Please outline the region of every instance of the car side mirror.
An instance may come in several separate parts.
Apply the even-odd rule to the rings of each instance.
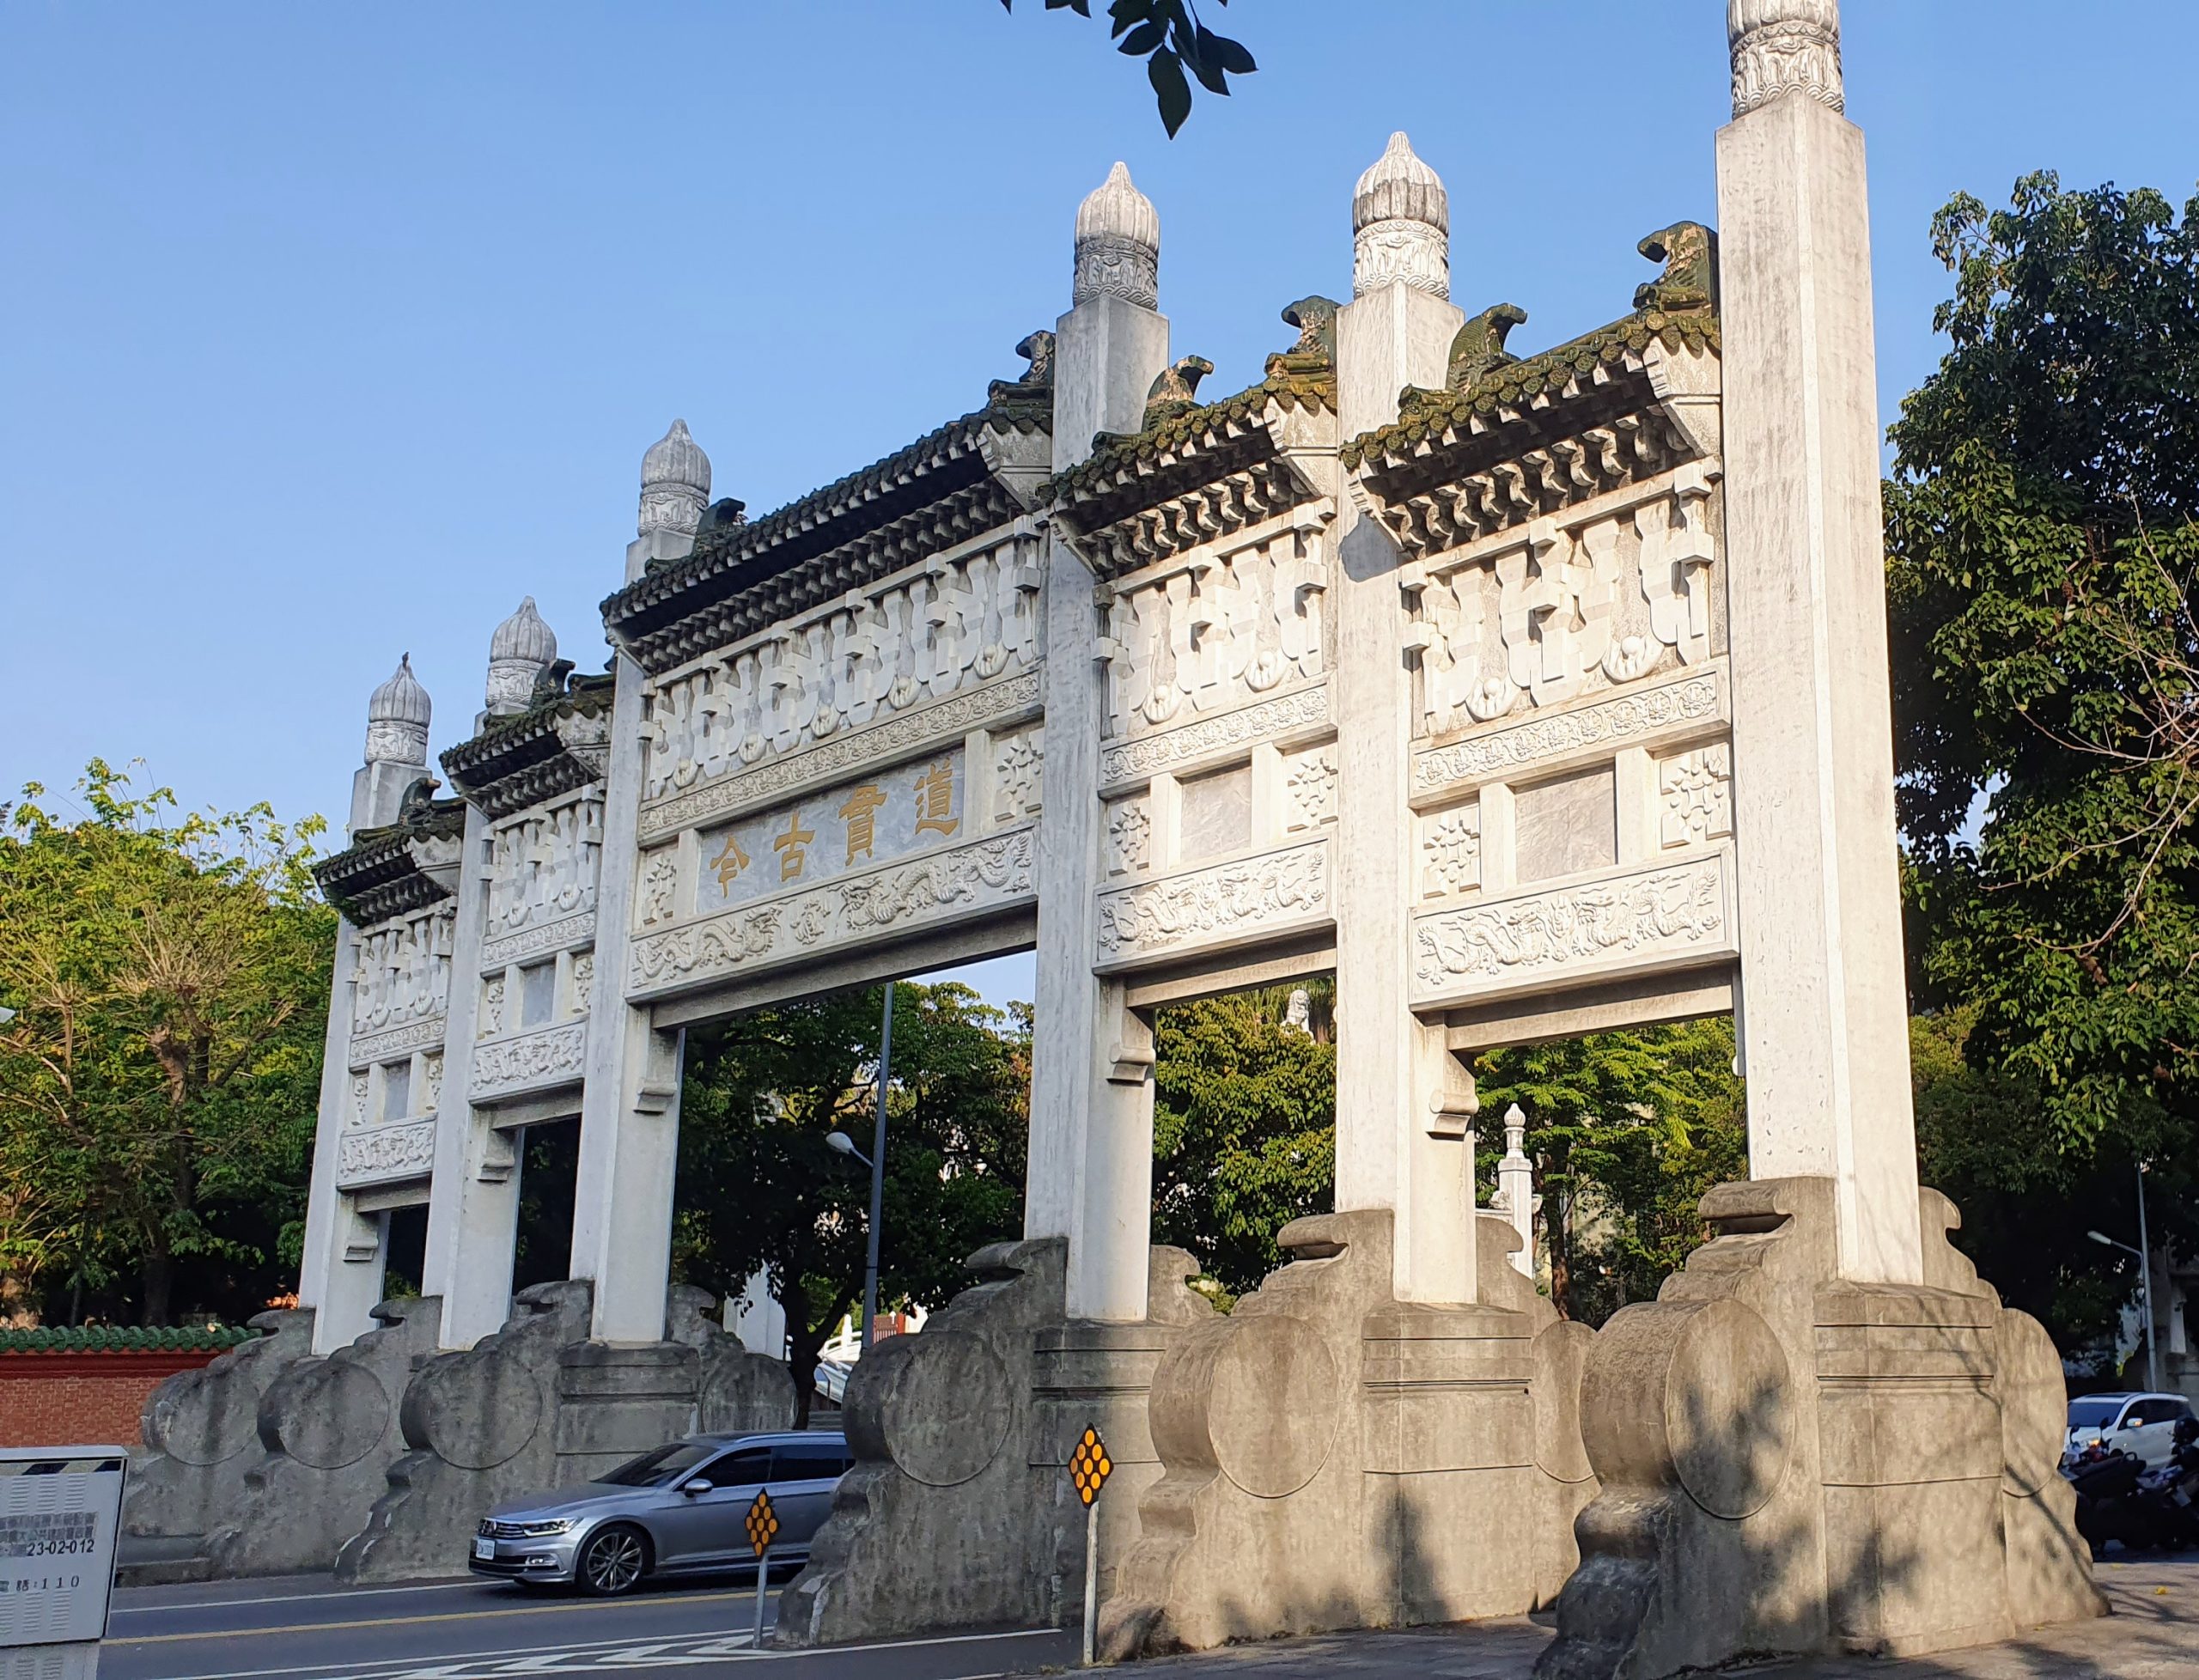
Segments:
[[[711,1491],[714,1484],[706,1478],[695,1478],[684,1483],[681,1489],[683,1494],[691,1497]]]

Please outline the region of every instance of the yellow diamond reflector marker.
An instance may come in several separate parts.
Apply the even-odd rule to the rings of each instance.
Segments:
[[[1112,1462],[1103,1442],[1094,1428],[1086,1427],[1072,1455],[1069,1466],[1073,1485],[1082,1504],[1088,1507],[1093,1504],[1112,1470]]]
[[[744,1524],[745,1532],[755,1555],[760,1560],[771,1543],[779,1530],[780,1525],[766,1489],[759,1489],[746,1513]]]

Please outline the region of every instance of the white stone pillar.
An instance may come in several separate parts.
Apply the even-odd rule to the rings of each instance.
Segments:
[[[1099,626],[1092,575],[1057,533],[1048,543],[1046,607],[1046,788],[1039,838],[1039,941],[1026,1236],[1068,1239],[1067,1301],[1070,1317],[1131,1323],[1146,1316],[1150,1233],[1152,1098],[1149,1038],[1143,1063],[1118,1061],[1118,1050],[1148,1034],[1145,1024],[1124,1011],[1120,986],[1105,983],[1093,972],[1100,824],[1097,753],[1105,719],[1105,670],[1093,657]],[[1157,312],[1158,218],[1119,163],[1078,211],[1073,308],[1057,323],[1052,467],[1057,473],[1089,457],[1095,432],[1139,430],[1149,387],[1168,363],[1168,323]]]
[[[1922,1281],[1894,813],[1869,242],[1863,137],[1841,113],[1835,0],[1731,0],[1736,118],[1717,137],[1727,565],[1731,626],[1739,932],[1746,998],[1741,1024],[1752,1177],[1822,1176],[1835,1180],[1839,1275],[1859,1281]]]
[[[1498,1199],[1511,1224],[1521,1239],[1522,1247],[1510,1257],[1514,1269],[1532,1280],[1535,1275],[1535,1203],[1532,1163],[1524,1152],[1525,1116],[1518,1104],[1509,1105],[1504,1116],[1506,1150],[1497,1166]]]
[[[677,1153],[683,1036],[655,1029],[647,1009],[630,1008],[622,996],[630,928],[643,763],[642,670],[623,654],[618,657],[599,889],[594,973],[586,1060],[570,1275],[594,1281],[593,1336],[611,1342],[655,1342],[663,1337]]]
[[[349,1092],[349,1044],[352,1018],[356,931],[348,918],[339,918],[332,990],[299,1288],[300,1306],[314,1310],[314,1351],[322,1354],[348,1344],[373,1326],[371,1312],[382,1298],[386,1249],[382,1216],[356,1213],[351,1197],[336,1189],[338,1152]]]
[[[1337,641],[1331,682],[1338,733],[1339,790],[1336,874],[1337,1087],[1336,1208],[1392,1208],[1395,1216],[1394,1278],[1398,1299],[1434,1302],[1475,1300],[1471,1137],[1441,1110],[1442,1095],[1459,1083],[1439,1027],[1422,1026],[1408,1007],[1412,826],[1406,816],[1412,685],[1401,642],[1397,548],[1345,493],[1338,496],[1337,572],[1325,601]],[[1355,192],[1355,300],[1337,313],[1340,431],[1347,438],[1396,419],[1398,394],[1406,384],[1441,387],[1463,313],[1447,301],[1447,208],[1441,185],[1398,134]]]
[[[520,1190],[511,1149],[467,1099],[481,988],[479,954],[485,936],[489,824],[478,807],[468,805],[460,861],[442,1092],[429,1202],[423,1293],[442,1300],[439,1340],[445,1348],[465,1348],[502,1327],[509,1315]]]

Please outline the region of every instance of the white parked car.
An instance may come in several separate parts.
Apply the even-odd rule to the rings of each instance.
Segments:
[[[2194,1415],[2190,1401],[2183,1395],[2150,1392],[2117,1392],[2083,1396],[2069,1401],[2065,1458],[2072,1458],[2095,1444],[2129,1454],[2152,1467],[2167,1463],[2174,1452],[2176,1424]]]

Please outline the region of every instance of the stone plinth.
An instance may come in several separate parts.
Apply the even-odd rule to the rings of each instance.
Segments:
[[[784,1646],[810,1646],[959,1627],[1043,1624],[1081,1611],[1084,1519],[1064,1470],[1077,1432],[1096,1423],[1133,1482],[1157,1473],[1143,1421],[1147,1385],[1170,1340],[1211,1308],[1182,1285],[1197,1267],[1181,1250],[1152,1250],[1153,1307],[1145,1324],[1083,1324],[1065,1318],[1064,1242],[1051,1239],[990,1245],[968,1263],[980,1281],[931,1318],[921,1334],[882,1341],[858,1365],[849,1388],[844,1425],[856,1464],[841,1481],[829,1520],[813,1542],[812,1561],[783,1598],[775,1641]],[[1122,1500],[1114,1533],[1122,1545],[1133,1506]]]
[[[1760,1654],[1840,1650],[1912,1655],[2011,1637],[2020,1629],[2102,1614],[2068,1487],[2057,1473],[2064,1388],[2058,1357],[2037,1322],[2005,1308],[1946,1237],[1959,1216],[1937,1191],[1920,1191],[1926,1270],[1922,1285],[1863,1284],[1840,1279],[1836,1185],[1827,1178],[1786,1178],[1721,1186],[1704,1199],[1703,1213],[1720,1233],[1648,1302],[1617,1313],[1591,1346],[1581,1393],[1582,1433],[1602,1489],[1577,1525],[1583,1560],[1559,1599],[1559,1636],[1537,1664],[1540,1680],[1645,1680]]]
[[[784,1365],[746,1351],[699,1313],[710,1299],[697,1290],[673,1289],[667,1313],[674,1340],[623,1346],[589,1340],[593,1288],[583,1280],[539,1284],[520,1293],[506,1328],[466,1351],[441,1354],[420,1364],[405,1392],[399,1417],[405,1451],[388,1466],[383,1493],[337,1557],[335,1575],[345,1582],[406,1580],[459,1571],[478,1519],[497,1503],[581,1482],[630,1457],[691,1432],[781,1429],[792,1424],[797,1395]]]
[[[222,1524],[209,1533],[204,1551],[215,1578],[326,1570],[345,1541],[360,1530],[387,1486],[387,1470],[405,1448],[399,1421],[401,1404],[416,1360],[434,1353],[437,1346],[441,1302],[431,1298],[383,1303],[374,1311],[378,1327],[327,1356],[298,1361],[270,1385],[257,1409],[258,1460],[246,1471],[239,1497]]]
[[[125,1535],[174,1538],[206,1536],[230,1522],[243,1493],[245,1476],[259,1460],[259,1442],[256,1421],[261,1397],[286,1371],[311,1355],[314,1313],[310,1310],[289,1310],[260,1314],[251,1322],[266,1334],[196,1370],[178,1373],[156,1388],[144,1408],[141,1425],[143,1450],[132,1455],[123,1522]]]
[[[1398,1301],[1393,1276],[1391,1214],[1369,1209],[1294,1221],[1277,1239],[1293,1260],[1228,1315],[1185,1332],[1154,1377],[1150,1426],[1165,1470],[1140,1502],[1141,1533],[1100,1618],[1102,1647],[1113,1658],[1294,1634],[1523,1613],[1550,1599],[1573,1564],[1570,1522],[1592,1487],[1575,1422],[1575,1392],[1586,1328],[1562,1324],[1505,1259],[1517,1237],[1499,1217],[1479,1219],[1481,1303],[1452,1307]]]

